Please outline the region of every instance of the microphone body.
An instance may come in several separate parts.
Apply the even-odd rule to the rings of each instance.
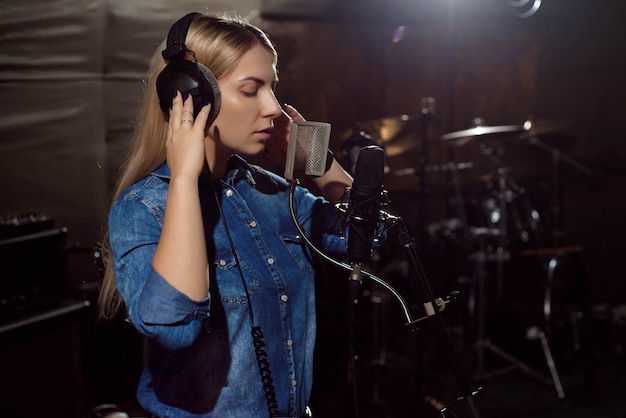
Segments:
[[[371,145],[362,148],[358,156],[354,172],[354,181],[350,191],[349,205],[350,209],[349,232],[347,248],[348,258],[353,268],[351,280],[361,281],[361,266],[372,257],[372,246],[380,213],[380,201],[383,188],[384,164],[384,151],[379,146]]]

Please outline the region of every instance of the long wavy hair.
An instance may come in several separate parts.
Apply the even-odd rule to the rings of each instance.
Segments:
[[[272,43],[263,31],[236,16],[218,16],[198,15],[190,24],[185,43],[188,50],[193,51],[196,61],[206,66],[218,80],[233,70],[243,55],[255,46],[260,45],[270,52],[277,62],[277,53]],[[158,76],[167,63],[160,54],[167,44],[165,39],[152,57],[145,85],[141,109],[138,114],[131,147],[128,156],[120,169],[120,174],[113,192],[111,204],[130,186],[146,176],[164,162],[166,157],[167,120],[160,107],[155,84]],[[102,255],[104,263],[104,275],[98,299],[98,314],[101,319],[113,318],[127,308],[117,288],[110,249],[110,244],[107,233],[102,240]],[[187,59],[193,60],[193,56],[188,53]]]

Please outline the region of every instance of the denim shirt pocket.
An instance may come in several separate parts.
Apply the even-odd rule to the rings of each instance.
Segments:
[[[249,268],[246,264],[240,261],[245,281],[245,287],[244,287],[235,256],[231,251],[224,251],[216,254],[214,263],[219,296],[223,303],[235,305],[247,305],[246,289],[251,298],[259,287],[260,282],[253,269]]]
[[[301,270],[311,273],[314,273],[311,258],[307,246],[308,245],[298,232],[284,232],[278,235],[284,245],[286,250],[293,258],[294,262],[298,265]]]

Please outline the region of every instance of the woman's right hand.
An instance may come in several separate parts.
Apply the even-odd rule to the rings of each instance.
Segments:
[[[207,265],[208,265],[202,215],[198,189],[198,179],[203,168],[205,159],[205,129],[210,107],[205,105],[194,122],[193,117],[193,101],[190,96],[184,101],[179,91],[173,101],[170,117],[166,147],[168,164],[171,176],[167,193],[166,207],[160,239],[152,260],[153,268],[174,287],[194,300],[201,300],[207,297],[208,292]]]
[[[170,112],[166,145],[168,166],[172,177],[190,176],[196,180],[202,171],[205,160],[205,129],[211,105],[204,106],[194,121],[193,99],[189,94],[185,100],[178,91],[173,100]]]

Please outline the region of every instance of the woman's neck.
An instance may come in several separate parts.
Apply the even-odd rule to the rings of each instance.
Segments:
[[[217,155],[214,153],[210,153],[212,154],[207,154],[206,161],[212,176],[215,178],[224,179],[227,172],[228,160],[231,154]]]

